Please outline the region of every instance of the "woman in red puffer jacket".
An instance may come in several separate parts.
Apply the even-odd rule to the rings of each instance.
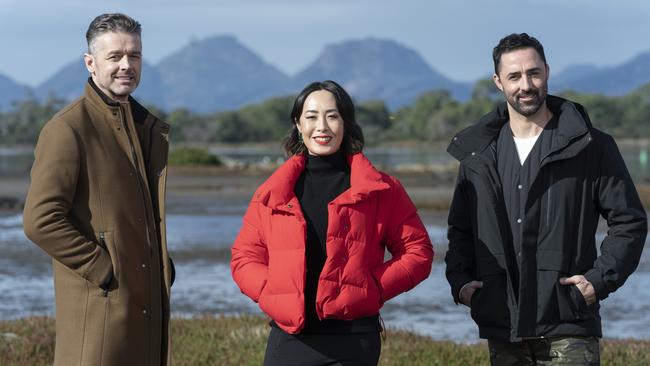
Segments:
[[[231,268],[233,277],[243,293],[259,304],[260,308],[272,319],[264,365],[317,365],[335,363],[377,365],[381,348],[379,310],[386,301],[412,288],[429,276],[433,255],[431,242],[411,200],[397,179],[376,170],[361,152],[364,141],[360,126],[356,123],[353,102],[343,88],[332,80],[309,84],[295,100],[291,115],[293,126],[283,145],[290,158],[271,175],[256,191],[244,217],[242,227],[232,248]],[[385,248],[391,253],[391,260],[385,260]]]

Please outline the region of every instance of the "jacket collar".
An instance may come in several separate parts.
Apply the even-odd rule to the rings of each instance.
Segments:
[[[91,77],[89,77],[85,89],[85,95],[89,97],[95,104],[104,105],[112,109],[120,107],[121,103],[109,97],[95,84]],[[133,118],[134,122],[139,124],[143,124],[148,114],[149,114],[147,110],[131,96],[129,94],[128,101],[128,105]]]
[[[294,207],[298,207],[297,200],[294,191],[295,184],[306,167],[306,156],[302,154],[292,156],[273,173],[260,187],[256,196],[262,203],[271,208],[278,209],[287,209],[291,211]],[[333,201],[341,204],[354,203],[365,198],[372,192],[390,188],[389,184],[385,181],[383,176],[362,153],[346,156],[350,167],[350,188]]]
[[[502,102],[492,111],[484,116],[475,124],[466,128],[453,137],[447,151],[459,161],[483,151],[496,139],[502,127],[509,120],[507,102]],[[585,109],[582,105],[553,95],[547,95],[547,106],[558,119],[558,130],[553,141],[551,149],[554,152],[567,148],[580,137],[587,134],[592,125]],[[578,144],[581,149],[584,144]]]

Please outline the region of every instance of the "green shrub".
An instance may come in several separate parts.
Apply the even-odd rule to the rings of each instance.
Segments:
[[[205,149],[190,147],[181,147],[173,149],[170,153],[169,160],[170,165],[221,165],[222,163],[219,158],[211,154]]]

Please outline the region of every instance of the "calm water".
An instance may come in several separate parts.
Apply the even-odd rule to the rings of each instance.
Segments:
[[[407,164],[414,164],[431,165],[449,163],[452,159],[446,152],[443,146],[433,147],[416,147],[366,148],[365,152],[374,164],[384,167],[396,167]],[[214,147],[209,149],[212,153],[224,158],[237,162],[252,164],[281,161],[283,160],[283,153],[279,148],[257,147],[246,147]],[[15,175],[28,174],[33,160],[33,149],[28,147],[0,147],[0,175]],[[622,147],[621,151],[631,174],[634,179],[650,179],[650,165],[649,160],[650,150],[650,146],[630,146]]]
[[[169,248],[177,266],[177,277],[172,296],[172,311],[175,316],[190,316],[202,314],[223,314],[260,313],[256,304],[241,294],[231,278],[229,267],[229,249],[239,229],[245,206],[218,206],[201,210],[210,214],[194,215],[168,214]],[[53,315],[53,294],[50,258],[24,237],[20,215],[6,215],[0,217],[0,320],[35,315]],[[444,275],[444,264],[437,260],[429,278],[413,290],[390,301],[383,307],[382,314],[387,326],[410,329],[437,339],[448,339],[458,341],[476,341],[479,334],[469,315],[468,307],[454,305]],[[640,267],[622,288],[603,302],[602,311],[604,331],[607,337],[650,339],[650,285],[650,258],[646,249]],[[394,167],[403,164],[434,164],[450,162],[450,157],[440,148],[414,148],[368,149],[367,153],[374,163],[386,167]],[[32,162],[32,148],[0,148],[0,184],[2,175],[26,175]],[[254,164],[263,161],[275,161],[283,156],[279,150],[264,148],[221,148],[211,149],[214,153],[233,160]],[[635,179],[650,180],[650,168],[647,162],[648,146],[622,149],[629,170]],[[445,233],[445,218],[439,214],[424,214],[423,219],[440,257],[446,244]]]
[[[172,290],[172,311],[174,316],[190,316],[202,314],[238,314],[247,313],[260,314],[256,304],[240,293],[231,279],[229,267],[229,248],[235,237],[240,226],[243,207],[220,207],[208,215],[168,215],[169,233],[169,247],[177,267],[177,279]],[[0,250],[3,254],[0,258],[0,319],[8,319],[34,315],[53,315],[53,292],[50,259],[37,247],[29,242],[23,235],[20,215],[0,216]],[[468,308],[454,305],[450,295],[449,287],[444,277],[444,264],[437,260],[429,278],[413,290],[388,302],[381,312],[387,327],[411,329],[434,338],[465,342],[478,340],[477,328],[470,318]],[[641,266],[622,288],[603,302],[602,311],[604,330],[606,337],[650,339],[650,281],[650,257],[645,249]],[[445,244],[444,216],[424,213],[423,218],[439,256]]]

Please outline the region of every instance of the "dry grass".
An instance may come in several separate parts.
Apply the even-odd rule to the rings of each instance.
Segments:
[[[173,364],[182,366],[217,365],[223,366],[232,365],[240,366],[261,364],[269,328],[266,320],[259,317],[244,316],[240,317],[202,317],[190,319],[172,319],[173,347]],[[382,346],[382,354],[380,365],[411,366],[423,366],[488,365],[488,355],[486,346],[482,343],[469,345],[450,342],[434,341],[427,337],[404,331],[389,330],[388,335]],[[51,364],[53,358],[54,342],[54,324],[51,318],[27,318],[17,320],[0,322],[0,365],[27,365],[34,366]],[[650,365],[650,341],[632,340],[606,340],[601,343],[602,351],[602,364],[617,366]]]

